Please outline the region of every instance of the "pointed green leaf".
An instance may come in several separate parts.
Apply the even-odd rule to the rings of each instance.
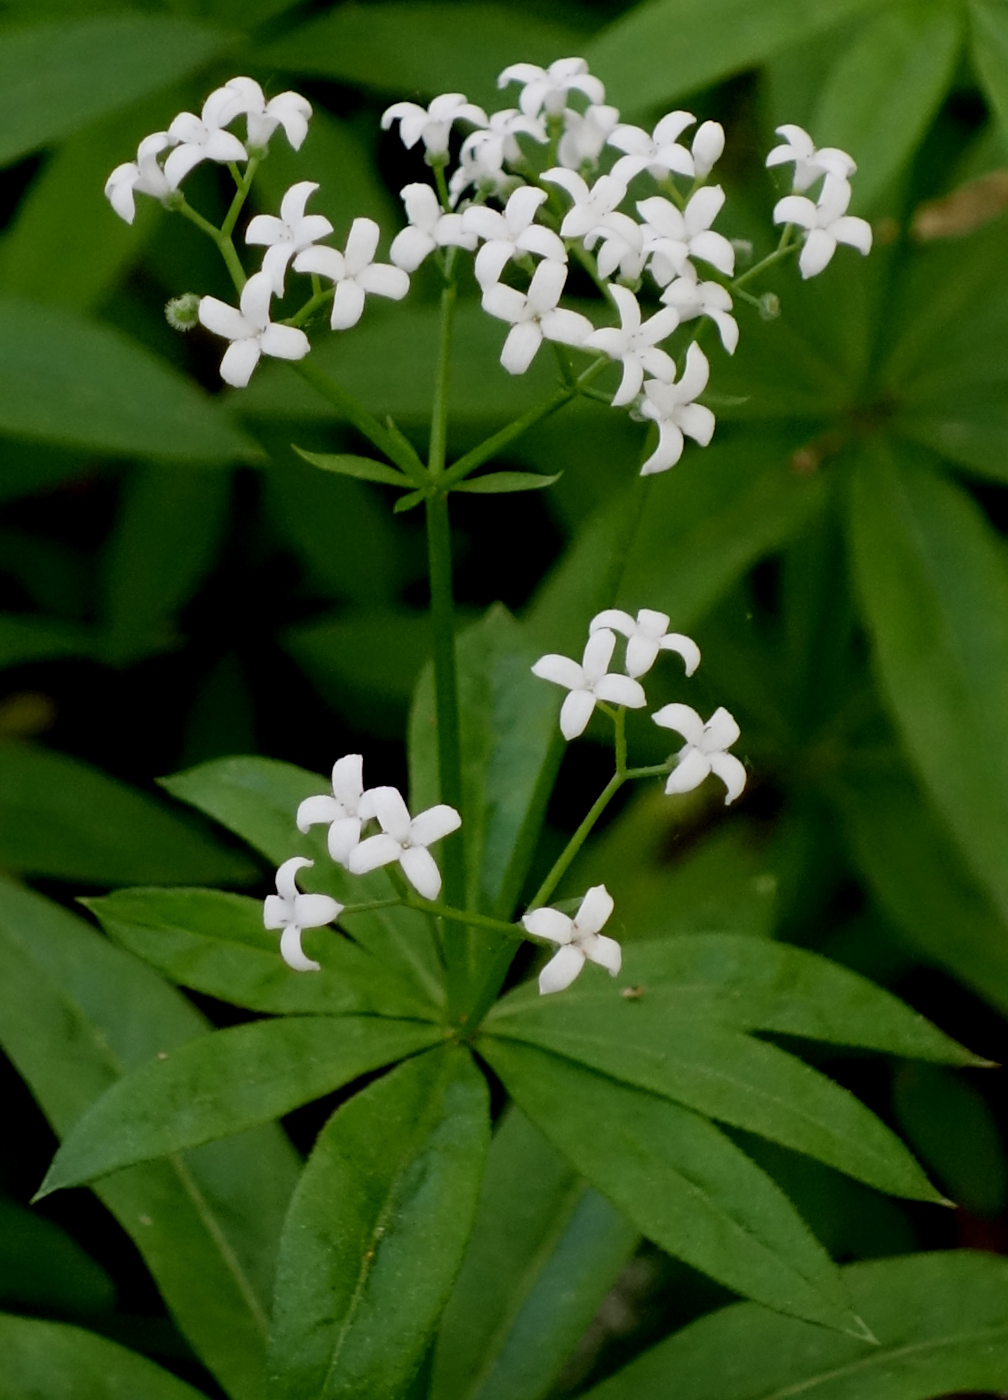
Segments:
[[[367,1088],[339,1109],[320,1134],[293,1199],[282,1242],[270,1356],[276,1396],[388,1400],[401,1396],[422,1360],[457,1271],[473,1221],[489,1136],[488,1094],[485,1081],[464,1049],[420,1056]]]
[[[142,1356],[100,1336],[72,1326],[0,1314],[0,1389],[6,1400],[57,1400],[71,1396],[78,1400],[172,1400],[201,1400],[203,1394]]]
[[[408,981],[397,979],[391,968],[330,928],[303,931],[303,946],[323,967],[310,975],[293,971],[279,956],[277,934],[264,928],[262,901],[212,890],[151,888],[122,890],[105,897],[83,901],[101,922],[110,937],[158,969],[173,982],[229,1002],[263,1012],[329,1015],[351,1012],[432,1019],[433,1008]]]
[[[479,1048],[519,1106],[561,1152],[645,1234],[662,1248],[732,1289],[785,1313],[843,1329],[859,1330],[837,1270],[781,1191],[746,1155],[706,1120],[664,1099],[622,1085],[541,1050],[484,1035]]]
[[[997,1121],[977,1085],[938,1067],[904,1066],[893,1082],[893,1105],[898,1125],[953,1199],[973,1215],[994,1219],[1002,1215],[1008,1200],[1008,1164]]]
[[[949,1251],[849,1266],[842,1272],[858,1313],[866,1319],[879,1343],[874,1345],[777,1315],[748,1303],[707,1315],[640,1356],[636,1361],[588,1393],[590,1400],[679,1400],[781,1400],[797,1396],[814,1400],[926,1400],[961,1392],[1000,1392],[1008,1379],[1008,1260],[982,1253]]]
[[[0,1305],[19,1311],[40,1312],[63,1317],[86,1317],[109,1310],[115,1303],[116,1287],[110,1276],[72,1237],[52,1220],[0,1194]]]
[[[68,756],[26,744],[4,743],[0,749],[0,862],[10,868],[97,884],[158,881],[246,883],[258,874],[251,861],[208,838],[207,832],[154,799]]]
[[[969,0],[968,10],[971,24],[972,56],[986,94],[1004,129],[1008,132],[1008,16],[998,0]]]
[[[264,1394],[265,1341],[276,1253],[283,1218],[298,1170],[297,1156],[279,1129],[270,1127],[157,1163],[131,1168],[99,1183],[94,1190],[138,1247],[180,1329],[203,1362],[235,1400],[259,1400]],[[192,1005],[143,965],[58,906],[7,881],[0,881],[0,1043],[59,1135],[65,1135],[110,1085],[157,1053],[206,1035],[209,1026]]]
[[[541,489],[552,485],[559,480],[562,473],[548,475],[510,471],[489,473],[482,476],[465,479],[453,487],[452,490],[480,494],[493,494],[510,493]]]
[[[294,449],[304,460],[317,467],[327,471],[361,480],[403,487],[411,486],[410,479],[400,471],[386,464],[363,457],[346,454],[320,454],[307,451],[295,446]]]
[[[489,1152],[475,1223],[462,1268],[440,1324],[429,1400],[539,1400],[549,1390],[638,1242],[637,1231],[606,1199],[589,1187],[523,1114],[512,1106],[496,1129]]]
[[[104,1176],[125,1166],[162,1157],[268,1123],[354,1079],[443,1040],[443,1029],[423,1023],[374,1017],[305,1017],[260,1021],[217,1032],[162,1052],[111,1087],[75,1125],[55,1156],[38,1195]]]
[[[856,581],[885,696],[901,728],[910,758],[967,862],[1004,917],[1008,917],[1008,750],[1004,743],[1004,717],[1008,709],[1008,563],[1001,538],[990,527],[978,506],[955,484],[881,446],[862,453],[851,481],[850,528]]]

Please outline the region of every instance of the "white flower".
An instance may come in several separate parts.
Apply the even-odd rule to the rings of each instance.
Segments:
[[[305,205],[311,194],[319,188],[317,183],[303,181],[294,185],[286,192],[281,203],[279,218],[268,215],[256,215],[249,223],[245,236],[246,244],[266,246],[267,250],[263,258],[262,271],[269,273],[276,296],[283,296],[286,270],[291,259],[318,240],[333,233],[333,225],[324,215],[305,215]]]
[[[245,387],[262,354],[286,360],[299,360],[309,353],[310,344],[304,332],[294,327],[270,323],[269,314],[273,285],[270,273],[261,271],[248,279],[240,295],[239,308],[235,308],[211,296],[202,297],[199,304],[199,321],[213,333],[232,341],[219,366],[222,380],[235,387]]]
[[[225,83],[225,89],[235,95],[236,102],[229,120],[240,113],[247,116],[247,139],[249,146],[258,149],[265,148],[277,127],[282,126],[292,149],[299,150],[307,135],[309,121],[312,115],[312,107],[306,98],[293,91],[285,91],[267,101],[260,85],[253,79],[246,77],[236,77]]]
[[[730,314],[733,305],[731,296],[721,284],[711,281],[699,282],[696,271],[690,262],[685,262],[681,273],[665,290],[660,299],[664,304],[677,310],[681,322],[705,315],[717,326],[724,349],[731,355],[737,347],[739,333],[737,323]]]
[[[536,211],[548,197],[546,191],[529,186],[521,186],[510,196],[502,214],[481,205],[470,206],[461,217],[463,229],[486,241],[475,259],[475,275],[483,289],[497,282],[506,263],[523,252],[529,252],[551,261],[566,263],[567,253],[564,244],[556,233],[534,222]]]
[[[104,192],[116,213],[129,224],[133,223],[135,215],[134,193],[142,193],[161,199],[171,192],[171,188],[157,159],[158,155],[175,144],[174,139],[166,132],[158,132],[144,138],[138,146],[136,162],[123,163],[115,168],[106,181]]]
[[[409,291],[409,275],[401,269],[387,264],[376,264],[373,260],[380,236],[379,224],[368,218],[358,217],[351,226],[344,253],[328,246],[312,246],[297,255],[294,264],[295,271],[318,274],[335,282],[335,292],[330,322],[332,329],[347,329],[357,324],[363,312],[366,294],[379,295],[399,301]]]
[[[816,275],[828,265],[839,243],[850,244],[866,256],[872,245],[872,230],[870,224],[863,219],[846,214],[851,195],[851,187],[844,178],[827,174],[817,204],[801,194],[786,196],[776,204],[773,215],[774,222],[797,224],[809,230],[799,258],[799,266],[803,279]]]
[[[601,80],[589,74],[587,61],[580,58],[565,58],[554,61],[547,69],[528,63],[516,63],[505,68],[497,78],[498,88],[502,89],[513,82],[521,83],[523,88],[519,101],[522,111],[529,116],[536,116],[542,111],[549,116],[558,116],[565,110],[569,91],[576,90],[588,97],[590,103],[601,104],[605,98],[605,90]]]
[[[618,269],[621,277],[629,281],[637,281],[640,277],[650,252],[645,236],[645,229],[630,217],[617,210],[606,215],[603,222],[584,236],[583,245],[590,252],[601,239],[601,246],[596,258],[597,270],[601,278],[608,278]]]
[[[767,168],[794,161],[793,192],[803,193],[822,176],[828,174],[845,179],[857,171],[856,163],[847,153],[837,148],[824,148],[817,150],[810,136],[799,125],[785,124],[776,128],[777,133],[785,137],[785,144],[778,145],[768,155],[765,161]]]
[[[659,445],[641,468],[641,475],[655,474],[669,469],[680,460],[684,445],[683,434],[688,435],[703,446],[709,445],[715,428],[715,418],[710,409],[692,401],[705,389],[709,375],[709,363],[695,341],[689,346],[682,378],[677,381],[648,380],[644,386],[644,398],[640,407],[640,415],[657,423],[659,430]]]
[[[471,250],[476,247],[477,238],[463,229],[463,215],[443,212],[433,187],[423,183],[411,183],[400,191],[410,224],[395,237],[390,249],[390,258],[393,264],[408,273],[415,271],[429,254],[438,247],[452,245]]]
[[[609,327],[594,331],[587,339],[586,346],[599,350],[611,358],[622,362],[624,376],[612,401],[613,407],[621,407],[633,401],[640,391],[645,371],[662,378],[674,378],[675,365],[669,354],[658,348],[658,343],[672,334],[679,322],[678,312],[673,308],[667,308],[657,313],[642,324],[640,307],[634,294],[625,287],[614,285],[609,289],[619,312],[621,324],[619,328]]]
[[[337,863],[347,868],[351,851],[359,844],[362,822],[374,815],[370,795],[364,791],[362,776],[362,755],[350,754],[337,761],[332,770],[332,795],[322,794],[304,799],[298,807],[296,821],[299,830],[306,833],[313,824],[328,823],[327,845],[330,856]]]
[[[422,896],[430,900],[436,899],[441,887],[440,871],[427,847],[456,830],[461,824],[460,814],[451,806],[439,804],[412,818],[400,793],[394,787],[379,787],[370,791],[371,807],[382,828],[382,833],[365,839],[349,855],[349,868],[353,874],[363,874],[397,861],[409,881]]]
[[[557,306],[567,278],[567,265],[558,262],[544,261],[537,266],[526,294],[499,282],[485,287],[482,298],[483,309],[491,315],[510,323],[512,328],[505,341],[500,358],[501,365],[511,374],[522,374],[528,369],[544,338],[570,345],[582,345],[593,330],[592,323],[583,315]]]
[[[615,645],[615,633],[603,627],[590,636],[580,665],[568,657],[556,654],[543,655],[531,668],[536,676],[562,686],[570,692],[563,703],[560,715],[560,728],[565,738],[570,741],[583,733],[599,700],[630,708],[642,708],[646,703],[645,692],[636,680],[624,675],[607,674]]]
[[[619,119],[618,108],[602,104],[591,104],[583,114],[567,107],[564,112],[564,133],[560,139],[557,150],[557,158],[562,166],[577,170],[586,162],[596,162]]]
[[[285,962],[296,971],[320,971],[320,964],[304,955],[301,945],[301,930],[325,926],[337,918],[345,907],[330,896],[318,893],[300,893],[296,883],[296,873],[299,869],[312,866],[314,862],[307,858],[295,856],[284,862],[276,873],[276,894],[265,897],[263,913],[265,929],[281,931],[280,952]]]
[[[450,178],[449,187],[452,205],[456,204],[464,191],[471,186],[488,188],[495,195],[503,192],[514,179],[503,169],[505,162],[515,164],[522,161],[523,153],[516,138],[518,134],[526,134],[539,143],[545,143],[548,138],[543,119],[528,117],[517,109],[505,109],[489,115],[489,128],[472,132],[462,141],[458,167]]]
[[[711,264],[727,275],[734,272],[734,249],[728,239],[710,228],[726,199],[721,186],[709,186],[697,190],[682,212],[670,201],[660,196],[653,196],[637,202],[638,213],[645,219],[651,247],[651,271],[660,286],[665,286],[675,275],[683,273],[688,258],[695,257]]]
[[[612,172],[616,178],[628,181],[645,168],[657,180],[663,179],[672,172],[690,177],[694,176],[695,170],[693,156],[677,141],[683,130],[695,121],[695,116],[685,111],[678,110],[668,114],[659,121],[650,137],[644,129],[630,125],[618,125],[608,139],[608,144],[627,153],[616,162]]]
[[[529,933],[561,945],[558,951],[542,970],[539,979],[540,994],[549,994],[563,990],[576,980],[587,959],[605,968],[614,977],[620,972],[622,957],[619,942],[599,933],[613,912],[614,902],[603,884],[588,889],[573,920],[555,908],[541,908],[524,915],[522,921]]]
[[[740,730],[735,720],[725,708],[719,707],[705,725],[697,712],[685,704],[673,703],[665,706],[652,716],[654,723],[680,733],[687,741],[678,754],[678,762],[666,783],[665,792],[670,795],[694,790],[712,771],[724,783],[726,790],[725,805],[729,805],[742,793],[746,782],[745,768],[735,756],[726,752],[740,737]]]
[[[465,96],[459,93],[447,93],[434,98],[427,109],[415,103],[406,101],[395,103],[385,110],[381,118],[381,129],[388,130],[394,121],[399,121],[400,138],[407,149],[411,149],[422,139],[427,155],[434,158],[442,158],[448,154],[450,134],[453,123],[462,120],[479,127],[487,127],[488,119],[482,108],[468,102]]]
[[[238,115],[235,94],[221,88],[210,94],[203,106],[201,117],[186,111],[175,117],[168,128],[168,134],[176,145],[165,161],[164,172],[170,189],[175,190],[188,173],[204,160],[223,163],[247,160],[247,152],[237,137],[223,128]]]
[[[580,238],[605,222],[606,216],[612,213],[622,201],[626,193],[625,184],[609,175],[600,176],[590,189],[581,176],[574,172],[561,167],[555,167],[545,172],[541,177],[543,181],[561,186],[571,197],[573,204],[564,217],[560,232],[564,238]]]
[[[700,663],[700,650],[692,639],[682,634],[668,632],[669,615],[647,608],[639,610],[635,620],[628,612],[617,609],[605,609],[592,620],[589,630],[591,635],[604,628],[617,631],[628,638],[626,653],[626,672],[635,679],[650,671],[661,649],[675,651],[683,658],[687,677],[692,675]]]
[[[691,147],[696,179],[701,180],[705,179],[723,152],[725,144],[725,133],[720,123],[713,121],[706,121],[697,129]]]

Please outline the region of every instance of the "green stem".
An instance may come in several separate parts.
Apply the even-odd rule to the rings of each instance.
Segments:
[[[396,438],[372,415],[311,359],[291,362],[291,368],[337,409],[341,416],[350,423],[391,461],[415,481],[418,477],[415,461]]]
[[[258,157],[252,156],[248,159],[244,175],[236,178],[237,189],[231,205],[221,228],[221,235],[230,240],[242,208],[249,192],[259,161]]]
[[[314,291],[311,297],[303,304],[299,310],[286,320],[284,324],[299,327],[310,321],[316,312],[330,302],[334,296],[335,286],[333,285],[327,289]],[[313,282],[317,279],[313,278]]]
[[[790,254],[798,245],[789,241],[793,226],[789,224],[784,227],[778,247],[746,272],[735,279],[729,285],[729,289],[736,292],[761,272]]]
[[[526,937],[526,932],[521,925],[508,923],[482,914],[455,908],[439,902],[409,897],[406,901],[408,907],[436,916],[452,923],[469,927],[485,928],[523,942]]]
[[[588,813],[547,875],[528,907],[529,911],[540,907],[546,903],[582,846],[610,801],[626,780],[627,773],[617,770]]]
[[[398,907],[403,903],[402,898],[398,897],[348,904],[344,906],[339,917],[341,918],[347,915],[355,915],[361,913],[378,911],[387,908]]]
[[[240,293],[247,280],[242,266],[230,237],[224,234],[189,205],[182,196],[181,202],[173,206],[190,222],[212,239],[222,256],[236,289]]]

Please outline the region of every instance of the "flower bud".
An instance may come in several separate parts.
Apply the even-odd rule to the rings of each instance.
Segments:
[[[697,130],[691,147],[694,160],[696,177],[701,180],[706,178],[723,152],[725,144],[725,133],[720,123],[713,121],[705,121]]]
[[[779,298],[775,293],[767,292],[759,299],[759,314],[764,321],[771,321],[777,319],[780,314],[780,303]]]
[[[184,332],[188,331],[197,326],[200,298],[196,293],[187,293],[168,301],[165,307],[165,316],[170,326],[177,331]]]

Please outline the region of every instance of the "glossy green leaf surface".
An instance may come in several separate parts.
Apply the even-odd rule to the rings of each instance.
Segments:
[[[53,1400],[72,1395],[75,1400],[133,1400],[141,1395],[146,1400],[199,1400],[200,1392],[142,1356],[100,1336],[72,1326],[21,1317],[0,1315],[0,1386],[6,1400]]]
[[[496,1129],[490,1146],[474,1227],[461,1270],[439,1327],[429,1400],[536,1400],[546,1394],[638,1241],[637,1231],[608,1201],[586,1184],[525,1116],[513,1105]]]
[[[404,1390],[420,1363],[459,1266],[473,1220],[489,1136],[488,1096],[485,1080],[464,1049],[417,1057],[361,1092],[336,1112],[320,1135],[295,1194],[283,1236],[270,1357],[277,1396],[358,1397],[395,1400]]]
[[[665,1400],[672,1389],[678,1400],[780,1400],[797,1395],[823,1400],[925,1400],[966,1391],[998,1391],[1008,1375],[1008,1267],[1000,1257],[965,1251],[918,1255],[851,1266],[842,1271],[856,1308],[872,1328],[879,1345],[875,1346],[743,1303],[707,1316],[642,1355],[637,1361],[589,1392],[593,1400]]]
[[[323,966],[318,973],[297,973],[280,958],[277,933],[264,929],[262,902],[214,890],[149,888],[118,891],[106,897],[85,901],[111,938],[158,969],[173,982],[235,1004],[266,1013],[331,1015],[352,1012],[433,1019],[434,1011],[409,982],[397,979],[391,968],[330,928],[302,931],[302,947]]]
[[[208,838],[207,833],[152,798],[72,758],[34,745],[5,743],[0,764],[1,860],[10,868],[99,884],[158,881],[247,883],[257,872],[249,861]]]
[[[464,480],[452,489],[459,491],[477,494],[503,494],[542,489],[552,485],[559,480],[560,474],[546,475],[535,473],[509,472],[485,473],[485,475]]]
[[[162,1162],[132,1168],[96,1185],[96,1193],[133,1240],[154,1278],[175,1321],[202,1360],[234,1400],[263,1397],[266,1329],[280,1227],[297,1174],[297,1157],[280,1130],[270,1127]],[[112,945],[86,924],[40,896],[4,880],[0,885],[0,1043],[58,1134],[64,1137],[104,1091],[156,1054],[206,1036],[207,1022],[189,1003],[140,962]]]
[[[320,454],[310,452],[297,448],[298,454],[311,464],[326,471],[360,480],[383,484],[407,487],[411,485],[410,479],[396,469],[383,463],[366,458],[347,454]]]
[[[740,1150],[707,1121],[671,1102],[620,1084],[541,1050],[488,1036],[481,1039],[480,1049],[521,1109],[582,1174],[656,1244],[724,1284],[777,1310],[842,1329],[859,1328],[840,1279],[826,1254],[776,1185]]]
[[[175,1153],[267,1123],[361,1076],[443,1040],[442,1029],[424,1023],[365,1016],[327,1017],[304,1016],[261,1021],[221,1031],[159,1054],[118,1082],[76,1123],[55,1157],[41,1189],[42,1194],[103,1176],[120,1168]]]

